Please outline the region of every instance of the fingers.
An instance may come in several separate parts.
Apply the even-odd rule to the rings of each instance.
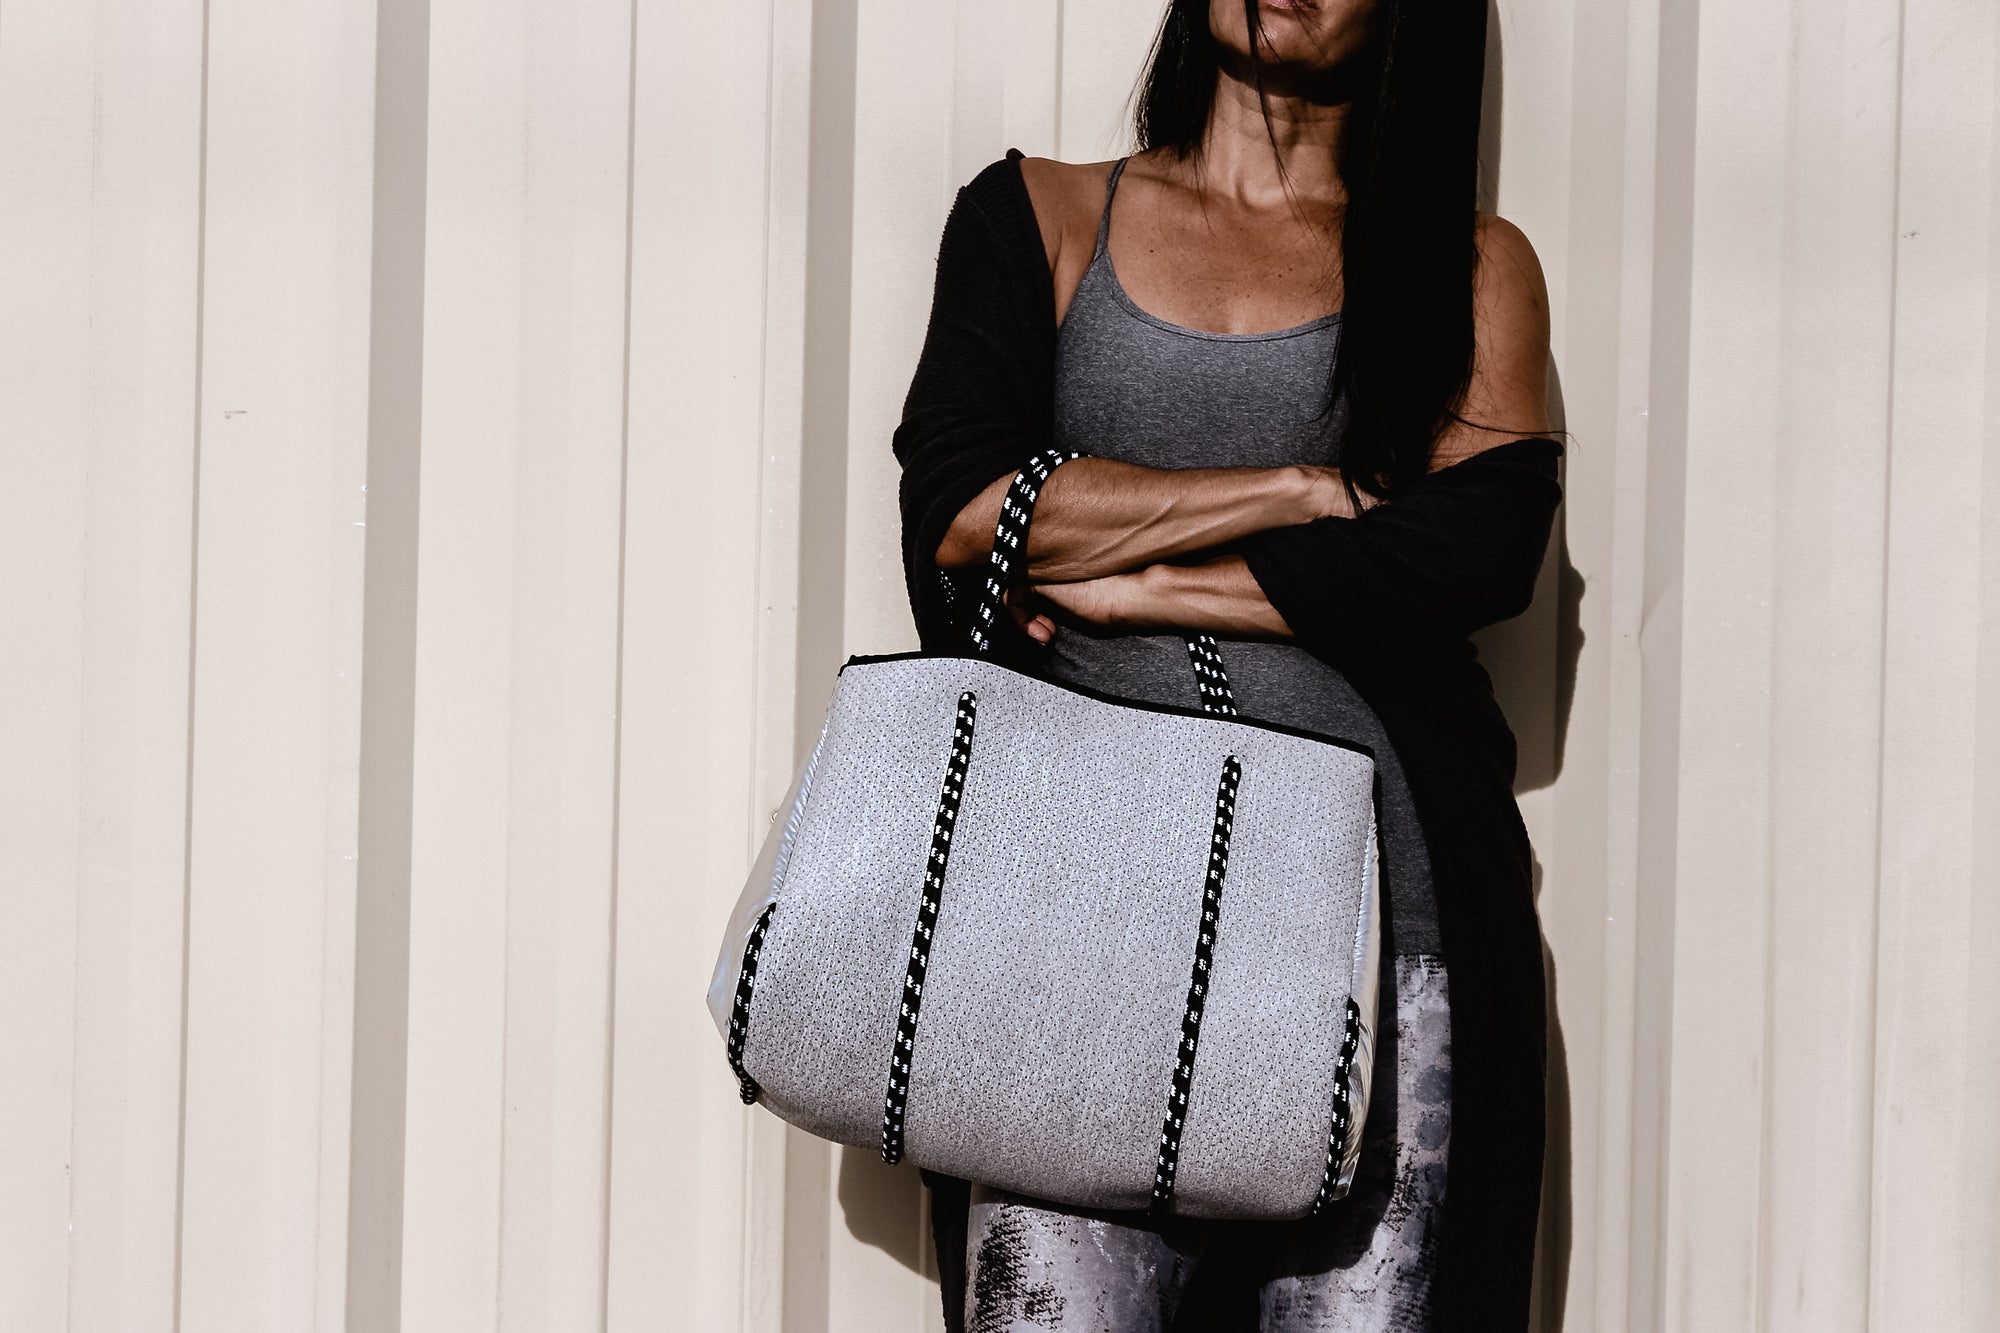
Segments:
[[[1040,644],[1047,644],[1055,633],[1055,624],[1051,617],[1034,609],[1031,594],[1024,588],[1016,587],[1005,590],[1002,595],[1002,602],[1018,626],[1031,638]]]

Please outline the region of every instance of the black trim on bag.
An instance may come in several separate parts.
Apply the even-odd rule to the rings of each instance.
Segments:
[[[1361,1016],[1359,1006],[1350,995],[1347,1002],[1345,1032],[1336,1065],[1333,1118],[1329,1135],[1329,1150],[1322,1182],[1312,1213],[1316,1216],[1341,1195],[1334,1192],[1350,1136],[1355,1131],[1352,1079],[1352,1072],[1360,1040]]]
[[[1310,1215],[1319,1215],[1332,1203],[1346,1196],[1347,1189],[1335,1189],[1351,1136],[1360,1131],[1354,1120],[1352,1067],[1361,1038],[1361,1013],[1353,993],[1362,983],[1358,967],[1350,977],[1343,1044],[1336,1061],[1335,1115],[1329,1134],[1329,1153],[1322,1184]],[[1375,855],[1374,891],[1363,904],[1366,913],[1379,913],[1374,922],[1378,933],[1388,924],[1387,874],[1389,861],[1385,824],[1381,818],[1383,775],[1378,765],[1374,778],[1371,800],[1374,809]],[[1379,1031],[1382,1009],[1380,975],[1383,968],[1392,968],[1393,951],[1383,946],[1377,958],[1375,1024]],[[1365,915],[1357,915],[1356,960],[1360,961],[1365,953],[1363,942],[1370,924]]]
[[[1190,983],[1166,1114],[1162,1126],[1151,1205],[1154,1214],[1164,1214],[1171,1208],[1181,1140],[1198,1043],[1199,1030],[1209,984],[1223,884],[1226,876],[1234,806],[1241,775],[1240,759],[1233,755],[1226,758],[1218,784],[1210,850]]]
[[[765,907],[750,933],[739,972],[726,1044],[727,1059],[738,1081],[740,1098],[747,1105],[757,1101],[760,1092],[759,1085],[744,1069],[743,1055],[759,959],[771,918],[777,905],[774,901]]]
[[[932,842],[925,870],[922,895],[909,958],[885,1096],[881,1153],[884,1162],[892,1165],[901,1161],[913,1047],[932,939],[939,912],[953,833],[968,769],[977,711],[976,694],[968,690],[959,695],[951,747],[934,820]]]
[[[930,651],[913,651],[905,653],[850,656],[836,674],[841,674],[851,667],[924,660],[957,661],[975,664],[982,668],[1003,670],[1027,680],[1097,701],[1164,715],[1189,718],[1227,726],[1237,726],[1327,744],[1375,760],[1375,749],[1367,743],[1243,715],[1224,717],[1199,708],[1157,703],[1121,696],[1071,682],[1036,675],[991,658]]]

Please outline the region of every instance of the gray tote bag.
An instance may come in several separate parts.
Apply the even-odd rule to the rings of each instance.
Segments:
[[[1023,673],[991,658],[992,635],[1041,484],[1072,452],[1036,457],[1012,481],[966,655],[853,656],[838,674],[819,737],[758,856],[723,939],[707,999],[743,1095],[814,1135],[1062,1205],[1216,1218],[1283,1219],[1312,1215],[1346,1193],[1353,1179],[1367,1105],[1379,962],[1380,902],[1375,764],[1367,746],[1236,716],[1223,664],[1210,635],[1188,639],[1202,710],[1140,704]]]

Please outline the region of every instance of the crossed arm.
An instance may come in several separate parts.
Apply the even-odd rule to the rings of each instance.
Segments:
[[[1264,601],[1240,556],[1225,555],[1189,564],[1187,559],[1258,531],[1353,513],[1338,472],[1322,467],[1156,469],[1086,456],[1058,467],[1041,490],[1026,552],[1027,584],[1008,593],[1010,608],[1029,635],[1046,643],[1055,625],[1041,602],[1092,623],[1128,626],[1195,625],[1245,636],[1290,634],[1281,617]],[[936,554],[941,568],[964,569],[985,560],[1010,476],[1002,476],[969,502],[949,529]]]
[[[1226,550],[1230,543],[1270,529],[1359,516],[1337,469],[1313,467],[1160,470],[1086,456],[1059,467],[1041,491],[1025,554],[1027,583],[1007,594],[1010,611],[1031,637],[1046,643],[1056,628],[1050,608],[1090,623],[1131,628],[1202,630],[1237,637],[1293,638],[1293,629],[1271,604],[1242,554]],[[1475,363],[1461,417],[1437,441],[1431,469],[1442,469],[1510,439],[1547,432],[1548,323],[1546,289],[1533,249],[1513,225],[1487,216],[1477,230],[1481,259],[1474,291]],[[935,554],[941,568],[964,568],[985,560],[1010,476],[993,481],[957,515]]]

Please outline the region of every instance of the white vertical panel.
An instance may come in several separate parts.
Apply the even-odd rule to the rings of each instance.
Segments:
[[[850,401],[846,463],[846,652],[891,652],[915,646],[900,563],[895,495],[899,469],[888,446],[921,345],[944,218],[957,188],[1006,149],[994,143],[1000,129],[998,60],[977,63],[961,53],[961,42],[993,41],[992,13],[970,15],[965,32],[958,25],[974,6],[948,3],[860,5],[855,82],[851,330],[848,375]],[[963,106],[957,94],[960,77],[988,95]],[[818,688],[818,682],[800,682],[801,691]]]
[[[419,1],[378,9],[374,98],[367,478],[362,680],[357,783],[353,1040],[350,1082],[348,1246],[344,1258],[347,1325],[392,1333],[399,1327],[408,1068],[410,873],[417,598],[418,491],[423,367],[423,310],[428,78],[428,4]]]
[[[2000,821],[1983,813],[2000,809],[2000,200],[1988,196],[1983,271],[1986,311],[1984,371],[1980,407],[1980,525],[1976,578],[1979,591],[1977,663],[1971,723],[1974,737],[1972,784],[1974,889],[1967,905],[1965,929],[1970,959],[1960,1007],[1965,1016],[1963,1096],[1958,1108],[1964,1133],[1958,1144],[1955,1210],[1965,1324],[1972,1328],[2000,1327],[2000,1272],[1983,1258],[2000,1252],[2000,1211],[1989,1183],[2000,1178],[2000,1136],[1980,1111],[2000,1104],[2000,970],[1983,963],[2000,952],[2000,895],[1991,891],[1991,867],[2000,865]],[[1993,119],[1984,132],[1985,164],[1990,182],[2000,182],[2000,103],[1996,103]]]
[[[528,0],[510,8],[433,4],[427,285],[411,941],[410,1069],[402,1318],[407,1328],[533,1329],[600,1325],[604,1271],[626,235],[625,179],[630,10],[624,3],[551,4]]]
[[[1521,227],[1542,255],[1560,259],[1569,252],[1570,197],[1575,177],[1568,135],[1581,128],[1575,106],[1581,72],[1575,46],[1580,37],[1578,5],[1498,0],[1489,17],[1489,53],[1488,77],[1500,93],[1497,161],[1481,164],[1497,175],[1497,211]],[[1551,309],[1554,342],[1564,344],[1564,311]],[[1593,59],[1605,59],[1609,52],[1592,52]]]
[[[1994,806],[1977,807],[1979,727],[1981,649],[1992,647],[1981,621],[1982,499],[2000,454],[1988,392],[1997,356],[1992,287],[1972,266],[1991,261],[2000,185],[1994,164],[2000,19],[1988,5],[1914,2],[1903,7],[1899,189],[1895,198],[1894,439],[1887,471],[1887,622],[1884,649],[1881,901],[1876,1006],[1874,1158],[1870,1314],[1880,1327],[1901,1330],[1970,1327],[1969,1312],[1995,1304],[1991,1253],[1966,1243],[1992,1234],[1993,1180],[1965,1189],[1967,1164],[1991,1160],[2000,1119],[1972,1099],[1977,1088],[1992,1088],[1993,1047],[1976,1048],[1971,1039],[1994,1029],[1975,1020],[1973,1006],[1993,993],[1993,919],[1974,904],[1994,894],[1994,868],[1975,859],[1978,829],[1996,818]],[[1982,938],[1970,930],[1982,917],[1990,929]]]
[[[82,532],[86,541],[82,762],[73,1128],[70,1147],[72,1240],[67,1327],[79,1333],[165,1329],[172,1326],[180,1073],[181,935],[186,859],[189,622],[197,273],[202,52],[200,7],[118,3],[97,11],[98,58],[89,80],[98,108],[96,192],[87,234],[93,267],[89,301],[77,303],[92,328],[90,432],[85,451],[91,500]]]
[[[1004,14],[1007,20],[997,38],[1000,44],[999,138],[1004,147],[1017,147],[1030,156],[1054,155],[1059,138],[1062,53],[1061,34],[1062,0],[1017,0],[1004,7],[985,7]],[[961,64],[970,59],[991,60],[991,49],[976,51],[962,38],[959,44]]]
[[[744,1198],[770,1199],[764,1176],[747,1177],[749,1112],[739,1103],[702,1000],[721,927],[748,863],[758,791],[755,747],[773,701],[760,697],[759,529],[765,429],[766,232],[773,16],[765,6],[699,6],[639,5],[633,182],[630,362],[620,769],[609,1326],[617,1329],[774,1327],[779,1304],[768,1256],[749,1281],[743,1260],[752,1229]]]
[[[1107,159],[1130,152],[1134,90],[1144,69],[1148,47],[1166,7],[1151,0],[1063,0],[1058,8],[1063,38],[1059,66],[1060,113],[1058,155],[1065,160],[1087,162]]]
[[[1964,718],[1976,703],[1979,476],[1986,433],[1978,369],[1991,362],[1985,284],[1964,280],[1990,236],[1993,18],[1959,5],[1923,12],[1859,2],[1799,19],[1755,5],[1704,9],[1690,421],[1681,851],[1676,907],[1674,1083],[1665,1260],[1667,1324],[1677,1326],[1965,1328],[1964,1284],[1980,1268],[1956,1239],[1978,1225],[1944,1207],[1966,1148],[1972,922],[1974,746]]]
[[[1668,1269],[1682,1275],[1667,1296],[1670,1326],[1859,1327],[1865,1322],[1872,977],[1882,585],[1881,559],[1896,87],[1894,14],[1861,3],[1803,21],[1757,6],[1704,23],[1689,447],[1683,785]]]
[[[1787,67],[1790,12],[1779,6],[1738,5],[1730,21],[1702,25],[1694,209],[1695,269],[1690,352],[1680,802],[1675,951],[1676,981],[1695,968],[1707,984],[1675,986],[1672,997],[1674,1073],[1668,1092],[1672,1153],[1667,1168],[1667,1327],[1687,1330],[1755,1326],[1769,1023],[1771,698],[1777,447],[1787,424],[1770,386],[1782,382],[1785,251],[1785,142],[1791,81],[1765,76]]]
[[[1975,732],[1973,861],[1979,868],[2000,865],[2000,821],[1980,815],[2000,808],[2000,201],[1989,197],[1984,255],[1987,325],[1982,411],[1981,530],[1978,552],[1979,624],[1978,669],[1972,726]],[[1957,1186],[1966,1322],[1973,1327],[2000,1327],[2000,1272],[1979,1259],[2000,1252],[2000,1209],[1986,1183],[2000,1178],[2000,1134],[1983,1125],[1977,1109],[2000,1105],[2000,969],[1974,964],[1966,976],[1965,1089],[1961,1109],[1966,1127]],[[1976,960],[2000,953],[2000,894],[1974,890],[1965,927]],[[1984,135],[1988,180],[2000,182],[2000,103]]]
[[[499,1290],[503,1330],[592,1327],[602,1324],[607,1152],[619,558],[624,410],[630,6],[622,0],[535,4],[527,15],[525,235],[519,286],[523,310],[518,489],[512,514],[493,518],[513,524],[513,618],[508,892],[505,1129]]]
[[[1762,1328],[1826,1330],[1867,1326],[1861,1274],[1867,1263],[1873,1016],[1869,994],[1874,967],[1878,778],[1870,759],[1880,754],[1883,490],[1888,445],[1890,310],[1894,281],[1896,14],[1873,0],[1814,8],[1796,27],[1782,203],[1761,221],[1783,253],[1782,358],[1756,367],[1763,392],[1781,414],[1767,440],[1777,462],[1769,519],[1777,546],[1770,608],[1773,759],[1768,798],[1771,833],[1768,1095],[1756,1320]],[[1725,550],[1702,558],[1710,577],[1729,577]]]
[[[90,388],[90,341],[86,310],[65,302],[88,287],[94,15],[50,4],[14,14],[0,34],[0,124],[6,131],[0,160],[11,182],[0,223],[7,288],[46,310],[44,320],[8,320],[0,393],[7,433],[0,490],[0,547],[10,571],[3,610],[26,650],[0,657],[6,746],[10,755],[37,755],[31,767],[9,766],[0,796],[0,1008],[7,1065],[21,1072],[19,1090],[5,1111],[0,1189],[11,1204],[0,1218],[0,1288],[16,1318],[55,1327],[65,1314],[70,1241],[64,1221],[68,1208],[73,1068],[67,1021],[30,1021],[29,1014],[67,1019],[77,1002],[85,596],[82,577],[88,506],[85,430]],[[25,448],[39,437],[59,444]]]
[[[65,1314],[71,1238],[56,1223],[68,1210],[72,1097],[72,1040],[66,1023],[26,1021],[31,1012],[68,1016],[77,1001],[83,638],[82,564],[87,508],[84,431],[90,382],[89,323],[82,307],[63,318],[64,298],[88,287],[93,15],[73,8],[41,5],[0,28],[0,168],[22,187],[8,191],[0,217],[0,259],[7,288],[50,311],[44,321],[8,320],[0,375],[0,409],[6,413],[7,446],[0,458],[0,552],[11,572],[0,607],[30,650],[0,657],[4,738],[10,753],[39,756],[32,766],[8,767],[0,792],[0,963],[0,1054],[23,1078],[5,1115],[0,1190],[13,1204],[0,1218],[0,1288],[14,1317],[53,1326]],[[23,448],[36,435],[60,440],[59,448]]]
[[[805,460],[807,441],[844,453],[844,412],[825,407],[828,398],[845,403],[845,340],[820,331],[846,323],[852,213],[851,187],[830,189],[827,181],[851,182],[854,23],[851,3],[821,9],[810,0],[774,0],[768,42],[767,176],[763,274],[762,403],[760,420],[750,789],[741,840],[744,872],[775,820],[813,731],[812,665],[837,655],[843,605],[830,605],[845,568],[805,556],[806,534],[839,529],[845,518],[836,504],[804,505],[823,490],[822,469]],[[744,1137],[739,1250],[740,1327],[762,1331],[824,1328],[825,1146],[770,1117],[751,1115]],[[711,891],[710,910],[719,911],[737,879],[733,874]],[[671,1152],[656,1132],[646,1150]],[[829,284],[840,299],[824,299]]]
[[[406,1328],[498,1329],[505,1078],[514,673],[514,530],[526,433],[521,418],[524,342],[525,83],[528,54],[527,0],[479,9],[432,4],[423,407],[410,906],[409,1022],[401,1312]]]
[[[360,591],[364,504],[373,14],[369,4],[212,3],[208,6],[207,131],[191,780],[180,1325],[204,1330],[337,1329],[342,1325]]]

